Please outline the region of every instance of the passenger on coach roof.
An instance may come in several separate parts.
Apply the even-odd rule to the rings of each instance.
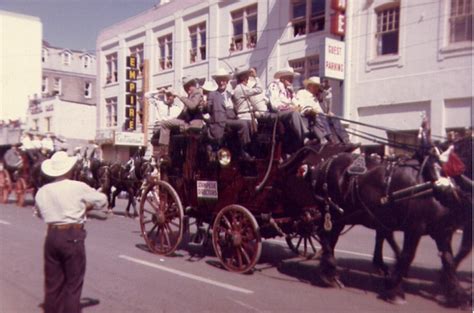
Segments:
[[[241,158],[248,161],[254,160],[254,158],[249,155],[247,151],[248,146],[251,140],[250,135],[250,125],[248,121],[244,120],[239,120],[235,110],[231,92],[227,90],[229,81],[232,76],[225,70],[220,67],[212,77],[217,82],[218,89],[209,93],[208,98],[208,109],[210,116],[210,123],[209,127],[211,137],[221,142],[227,129],[238,134],[241,153]]]
[[[320,92],[318,93],[318,97],[321,107],[323,111],[326,115],[325,117],[331,130],[335,130],[331,132],[333,141],[338,142],[344,143],[350,147],[355,147],[359,144],[352,144],[349,139],[349,135],[347,133],[345,129],[342,125],[340,119],[334,117],[334,113],[332,111],[332,90],[327,79],[324,79],[321,86],[319,88]]]
[[[203,96],[201,91],[197,86],[197,80],[189,76],[183,78],[183,87],[187,94],[187,97],[181,96],[176,93],[172,94],[184,103],[183,109],[176,119],[175,118],[168,120],[162,121],[159,128],[160,132],[159,137],[159,143],[162,155],[168,155],[168,149],[170,138],[171,129],[180,129],[185,130],[189,128],[202,128],[204,122],[203,121],[202,109],[200,106]]]
[[[322,115],[323,111],[318,100],[318,96],[320,89],[320,77],[314,76],[303,81],[305,88],[298,91],[295,98],[295,103],[299,111],[304,118],[305,125],[319,140],[321,144],[325,144],[329,141],[331,141],[331,130],[325,117]]]
[[[304,145],[304,137],[307,130],[304,124],[303,120],[294,103],[295,93],[293,89],[293,80],[296,75],[293,68],[289,67],[278,70],[274,75],[274,81],[269,85],[268,90],[271,108],[278,113],[279,118],[285,126],[285,131],[291,132],[286,135],[286,141],[285,145],[288,153],[294,152]]]
[[[237,84],[234,90],[233,98],[235,110],[239,119],[248,121],[251,132],[254,133],[257,131],[257,124],[256,113],[259,109],[254,97],[259,95],[263,95],[263,88],[259,80],[254,81],[256,82],[251,88],[249,85],[249,79],[251,74],[256,75],[250,68],[241,68],[236,70],[235,75],[237,82]],[[266,105],[259,110],[266,111]]]

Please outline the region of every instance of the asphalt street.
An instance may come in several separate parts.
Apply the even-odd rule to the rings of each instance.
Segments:
[[[116,214],[105,220],[89,219],[86,226],[88,234],[86,242],[87,256],[87,266],[83,297],[99,300],[99,304],[87,307],[82,311],[91,313],[130,312],[144,313],[201,312],[376,312],[459,312],[459,310],[445,307],[440,293],[438,269],[441,265],[434,242],[426,236],[422,241],[408,277],[404,283],[407,305],[392,305],[379,298],[379,293],[383,288],[383,280],[372,267],[371,258],[374,242],[374,232],[360,227],[355,227],[342,237],[337,246],[337,256],[341,280],[346,285],[344,289],[322,288],[318,282],[318,261],[298,258],[288,249],[283,238],[265,240],[260,261],[252,274],[235,274],[222,269],[210,246],[200,251],[202,255],[191,255],[192,249],[184,244],[173,256],[165,257],[148,252],[140,235],[139,220],[123,217],[124,202],[119,200],[119,208],[115,210]],[[43,242],[46,230],[44,223],[32,214],[32,205],[20,208],[11,203],[0,206],[0,313],[40,312],[43,292],[43,261],[42,256]],[[461,265],[458,273],[464,287],[472,291],[472,259],[470,255]],[[385,247],[386,262],[392,262],[390,247]],[[454,240],[456,250],[461,234],[456,233]],[[397,241],[401,244],[401,236],[397,234]]]

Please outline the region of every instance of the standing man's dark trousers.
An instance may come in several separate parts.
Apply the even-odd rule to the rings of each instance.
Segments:
[[[46,238],[44,248],[45,276],[45,288],[44,313],[76,313],[81,312],[80,301],[86,266],[85,244],[86,230],[82,229],[68,228],[70,229],[61,229],[49,228]]]

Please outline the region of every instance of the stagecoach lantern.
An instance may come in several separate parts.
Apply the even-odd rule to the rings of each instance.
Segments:
[[[222,149],[219,149],[217,154],[218,160],[222,167],[223,166],[228,166],[231,162],[231,153],[228,149],[224,148],[220,148]]]

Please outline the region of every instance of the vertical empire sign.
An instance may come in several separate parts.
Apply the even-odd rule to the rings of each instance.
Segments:
[[[125,104],[126,102],[125,115],[126,118],[125,123],[125,130],[132,131],[136,129],[137,98],[137,85],[136,81],[138,76],[137,62],[137,58],[134,56],[128,56],[126,59],[126,67],[127,65],[126,74],[126,95]]]

